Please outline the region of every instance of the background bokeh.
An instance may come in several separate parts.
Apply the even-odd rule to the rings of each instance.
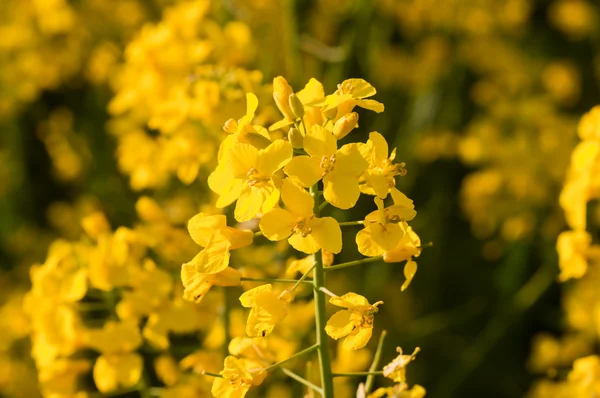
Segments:
[[[411,381],[427,387],[429,397],[521,397],[531,392],[535,381],[545,377],[564,378],[574,359],[594,353],[598,332],[568,321],[569,306],[561,298],[573,285],[558,283],[557,235],[568,227],[558,200],[577,139],[577,123],[581,116],[599,102],[600,54],[599,5],[591,0],[284,0],[216,0],[209,2],[173,0],[5,0],[0,3],[0,343],[0,397],[38,397],[38,373],[30,354],[31,316],[39,302],[30,299],[23,311],[24,294],[31,288],[30,267],[46,261],[49,245],[55,240],[79,241],[84,234],[80,220],[97,211],[104,213],[114,229],[124,226],[141,232],[156,261],[173,273],[196,252],[185,231],[185,221],[200,210],[210,195],[205,181],[214,163],[224,121],[244,115],[246,91],[253,91],[264,104],[270,100],[272,79],[282,74],[297,91],[313,76],[331,93],[342,80],[360,76],[377,88],[376,99],[387,106],[383,114],[363,112],[352,140],[365,142],[370,131],[379,131],[397,150],[397,158],[406,163],[407,175],[398,179],[397,187],[414,201],[418,215],[411,224],[424,242],[434,242],[419,258],[419,271],[409,290],[401,293],[402,267],[381,264],[345,271],[331,283],[385,301],[385,311],[378,315],[375,334],[388,330],[387,344],[423,350],[409,370]],[[347,220],[360,218],[373,207],[371,199],[363,197]],[[158,220],[140,198],[157,203],[165,214]],[[277,120],[276,110],[266,108],[257,117],[269,122]],[[338,261],[350,261],[358,255],[351,250],[345,251]],[[257,257],[270,260],[278,254],[265,252]],[[352,247],[353,237],[345,231],[345,243]],[[256,262],[256,252],[239,261]],[[597,300],[588,294],[590,312]],[[391,348],[383,358],[388,361],[395,355]],[[152,382],[168,384],[152,373]],[[180,101],[186,97],[185,113]]]

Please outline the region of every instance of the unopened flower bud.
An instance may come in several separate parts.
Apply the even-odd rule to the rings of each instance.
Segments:
[[[337,121],[334,125],[333,129],[333,133],[337,140],[341,139],[351,132],[354,128],[358,127],[358,115],[355,111],[345,115]]]
[[[258,149],[263,149],[267,147],[272,143],[269,139],[262,135],[254,132],[247,132],[244,136],[247,142],[251,145]]]
[[[238,124],[236,120],[232,118],[231,118],[227,120],[224,125],[223,128],[224,131],[230,134],[232,134],[236,132],[238,127]]]
[[[286,79],[280,76],[273,79],[273,97],[279,110],[287,119],[291,120],[295,120],[295,114],[293,113],[289,103],[289,97],[293,92],[292,88],[288,83]]]
[[[303,138],[304,138],[302,134],[297,128],[293,127],[289,129],[288,135],[288,139],[294,149],[299,149],[303,148]]]
[[[297,119],[303,117],[305,112],[304,107],[302,103],[296,94],[292,93],[289,97],[288,99],[290,107]]]
[[[94,239],[98,239],[102,235],[108,233],[110,230],[110,226],[107,219],[103,213],[97,211],[85,217],[81,221],[81,225],[84,230],[90,237]]]

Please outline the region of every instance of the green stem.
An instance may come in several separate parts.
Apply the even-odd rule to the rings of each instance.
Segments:
[[[350,226],[363,225],[364,223],[364,221],[362,220],[358,221],[356,221],[340,222],[338,223],[340,227],[345,226]]]
[[[384,257],[380,256],[375,257],[365,258],[364,259],[348,262],[337,265],[332,266],[325,268],[325,271],[330,271],[364,264],[381,260]]]
[[[320,289],[325,284],[325,269],[323,265],[322,256],[318,253],[314,253],[315,268],[313,281],[314,286],[316,325],[316,340],[318,347],[320,370],[321,375],[322,395],[323,398],[333,398],[334,394],[333,379],[331,367],[331,360],[328,345],[328,337],[325,331],[326,321],[326,296]],[[311,193],[314,199],[314,212],[316,217],[319,217],[320,211],[318,189],[318,183],[311,188]]]
[[[240,281],[245,282],[262,282],[283,283],[295,283],[293,284],[299,283],[312,284],[312,280],[303,280],[289,279],[267,278],[257,278],[245,277],[241,277]]]
[[[319,349],[319,347],[316,343],[315,345],[309,347],[305,349],[294,354],[288,358],[284,360],[271,365],[263,369],[266,371],[270,371],[291,360]]]
[[[368,371],[369,372],[358,372],[338,373],[332,373],[333,377],[355,377],[368,376],[383,375],[383,371],[376,371],[372,372]]]
[[[328,204],[329,206],[329,202],[325,201],[324,202],[320,204],[319,209],[319,211],[323,210]]]
[[[280,368],[282,371],[284,373],[291,378],[306,386],[311,389],[321,394],[323,394],[323,393],[322,389],[306,379],[289,370],[285,368]]]
[[[202,371],[202,375],[213,377],[219,378],[223,378],[223,375],[210,372],[204,371]]]
[[[290,291],[294,291],[301,283],[303,283],[310,272],[311,272],[315,269],[316,265],[316,263],[314,263],[300,278],[296,283],[290,290]],[[313,283],[310,281],[306,283]]]
[[[254,232],[253,236],[254,238],[258,237],[263,236],[263,232],[261,231],[256,231],[258,232]]]
[[[369,373],[372,373],[367,378],[365,385],[365,392],[367,396],[372,389],[374,383],[375,375],[374,373],[379,366],[382,351],[384,342],[387,333],[384,329],[381,333],[378,343],[377,349],[373,360],[371,365],[369,369]]]

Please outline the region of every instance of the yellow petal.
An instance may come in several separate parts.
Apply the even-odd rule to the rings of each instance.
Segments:
[[[345,144],[336,154],[335,172],[358,178],[368,167],[369,165],[362,155],[357,144]]]
[[[307,133],[304,139],[304,147],[307,153],[312,157],[318,158],[319,160],[323,157],[329,157],[336,153],[337,147],[336,140],[332,132],[318,125],[314,125]]]
[[[297,93],[298,97],[301,101],[305,105],[313,102],[322,100],[324,97],[324,89],[322,83],[315,78],[311,78],[304,88]]]
[[[270,144],[268,147],[263,150],[259,151],[256,167],[262,174],[269,176],[286,165],[292,158],[293,149],[290,143],[281,139],[279,139]]]
[[[370,110],[379,113],[383,112],[385,108],[383,104],[377,101],[369,99],[365,100],[358,100],[354,103],[358,106],[364,109]]]
[[[369,83],[363,79],[357,78],[351,78],[343,81],[338,87],[339,87],[335,94],[350,94],[354,98],[358,99],[363,98],[370,97],[376,94],[376,89]]]
[[[272,284],[266,284],[264,285],[258,286],[254,288],[247,291],[240,296],[239,299],[243,307],[249,308],[252,307],[257,296],[265,292],[272,292]]]
[[[285,179],[281,187],[281,197],[284,204],[295,216],[309,217],[313,214],[314,198],[304,189],[296,185],[289,179]]]
[[[344,337],[351,333],[354,328],[354,324],[350,321],[351,313],[346,310],[340,310],[330,317],[326,325],[325,330],[328,335],[332,338],[336,340],[340,338]]]
[[[214,378],[211,390],[213,397],[226,398],[243,398],[246,394],[250,388],[250,384],[240,384],[242,383],[234,384],[228,380],[221,378]]]
[[[366,227],[370,232],[372,238],[377,245],[382,248],[386,251],[392,250],[397,247],[397,246],[404,235],[404,230],[397,224],[387,224],[383,225],[379,224],[372,224]]]
[[[285,302],[279,300],[275,294],[271,292],[263,292],[255,297],[253,308],[248,318],[248,322],[246,330],[248,335],[251,337],[264,337],[272,331],[275,325],[287,316],[287,310]]]
[[[234,216],[237,221],[242,222],[248,221],[255,217],[260,211],[263,204],[264,198],[262,190],[254,185],[252,187],[245,185],[242,190],[234,211]]]
[[[296,233],[289,238],[288,242],[297,250],[307,254],[312,254],[317,252],[321,248],[312,235],[308,235],[305,237],[298,233]]]
[[[313,219],[310,224],[312,230],[311,234],[319,245],[324,249],[329,252],[336,254],[340,253],[342,248],[342,236],[341,229],[337,221],[331,217],[322,217],[324,218]]]
[[[405,265],[404,270],[404,274],[406,278],[406,280],[403,284],[401,288],[402,291],[406,290],[406,289],[409,285],[414,277],[417,271],[417,264],[415,261],[409,260]]]
[[[320,166],[321,159],[313,158],[306,156],[296,156],[283,168],[286,175],[304,187],[309,188],[321,179],[323,171]]]
[[[367,188],[366,184],[361,187],[361,191],[368,194],[374,194],[381,198],[386,198],[389,190],[388,181],[381,173],[379,170],[369,169],[367,176],[368,185],[373,191],[367,191],[362,187]]]
[[[324,197],[329,203],[338,208],[346,210],[352,208],[356,203],[360,195],[358,179],[338,173],[335,171],[326,176],[324,180]]]
[[[344,349],[349,350],[358,350],[364,348],[370,339],[372,335],[372,327],[362,327],[356,329],[349,334],[344,341],[343,345]]]
[[[97,360],[93,370],[93,374],[96,385],[101,392],[106,393],[120,389],[124,389],[134,386],[139,380],[141,376],[143,365],[143,361],[139,354],[131,353],[125,354],[101,355]]]
[[[342,296],[339,296],[330,298],[329,302],[334,305],[351,309],[362,310],[371,306],[368,301],[365,297],[352,292],[350,292]]]
[[[247,93],[246,96],[247,106],[246,111],[246,115],[252,117],[253,117],[258,107],[258,100],[257,96],[253,93]]]
[[[227,227],[226,216],[222,215],[207,215],[200,213],[191,218],[188,222],[188,231],[193,240],[200,246],[206,246],[211,235],[216,231]]]
[[[204,275],[197,272],[194,265],[190,263],[183,265],[181,271],[181,277],[184,288],[183,298],[186,300],[199,303],[212,286],[212,275]]]
[[[371,229],[365,228],[358,232],[355,239],[357,244],[358,250],[362,255],[370,257],[374,257],[383,255],[385,251],[373,238],[371,233]]]
[[[229,149],[229,154],[226,158],[229,162],[229,167],[231,167],[232,173],[235,178],[246,179],[249,171],[257,166],[259,151],[252,145],[244,143],[237,143]]]
[[[261,218],[259,226],[265,237],[273,241],[279,241],[287,238],[292,234],[292,230],[295,224],[295,220],[292,214],[286,210],[278,208],[274,208]]]
[[[372,132],[369,134],[369,138],[368,142],[370,142],[373,149],[372,153],[374,163],[380,163],[388,159],[388,155],[389,149],[388,144],[384,137],[380,133],[376,132]]]
[[[269,127],[268,131],[274,131],[280,129],[282,129],[289,126],[293,123],[293,121],[286,118],[283,118]]]

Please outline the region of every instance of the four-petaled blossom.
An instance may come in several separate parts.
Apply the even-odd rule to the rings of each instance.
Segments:
[[[227,356],[224,362],[224,368],[220,373],[223,377],[214,379],[211,391],[214,397],[223,398],[244,398],[251,386],[258,386],[263,382],[267,374],[259,362],[250,359]]]
[[[384,376],[389,378],[398,383],[402,383],[406,382],[406,366],[415,359],[420,349],[419,347],[415,348],[414,352],[410,355],[403,355],[403,350],[399,347],[397,347],[398,356],[383,368],[383,372]]]
[[[251,308],[246,327],[246,331],[248,336],[256,338],[265,337],[272,332],[276,324],[282,320],[287,316],[287,306],[288,302],[285,295],[278,295],[273,292],[271,284],[265,284],[249,290],[242,294],[239,299],[242,305],[247,308]]]
[[[199,213],[188,221],[188,231],[194,242],[205,248],[188,263],[194,266],[197,272],[205,274],[214,274],[225,270],[229,264],[230,251],[239,248],[250,245],[253,240],[253,232],[249,230],[241,230],[227,226],[226,216],[222,215],[207,215]]]
[[[226,152],[213,173],[209,176],[208,183],[210,188],[219,195],[216,206],[221,208],[227,206],[237,200],[234,216],[237,221],[242,222],[250,220],[260,213],[265,213],[273,208],[279,202],[279,190],[277,186],[277,178],[274,174],[292,159],[293,148],[289,142],[282,140],[277,140],[262,150],[249,144],[243,143],[236,143]]]
[[[348,350],[357,350],[365,347],[371,337],[373,328],[374,314],[378,312],[378,306],[384,303],[381,300],[373,304],[369,304],[368,300],[363,296],[353,293],[348,293],[342,296],[330,298],[330,303],[337,306],[347,308],[346,310],[340,310],[330,317],[325,328],[326,333],[335,340],[346,337],[342,346]]]
[[[313,212],[313,199],[307,191],[287,179],[281,185],[281,198],[288,209],[274,208],[262,217],[259,226],[265,237],[274,241],[282,240],[288,238],[289,243],[296,249],[307,254],[315,253],[322,248],[333,253],[340,253],[342,246],[342,238],[340,226],[334,218],[330,217],[316,218]]]
[[[412,201],[399,191],[393,188],[392,193],[394,205],[384,208],[382,199],[376,196],[375,200],[378,210],[374,211],[365,217],[364,224],[365,228],[356,235],[356,242],[360,253],[366,256],[372,257],[381,256],[387,251],[394,250],[405,235],[405,231],[400,224],[403,221],[410,221],[417,215]]]
[[[396,156],[396,148],[394,148],[388,158],[388,144],[384,137],[378,132],[371,132],[368,140],[366,144],[359,144],[359,149],[362,155],[368,162],[369,166],[365,173],[361,177],[361,192],[371,195],[375,195],[384,199],[395,186],[395,177],[398,175],[406,175],[406,170],[404,169],[405,163],[393,163]]]
[[[327,96],[324,100],[313,105],[323,106],[324,113],[337,107],[337,112],[334,121],[351,112],[355,106],[374,111],[380,113],[384,111],[384,105],[377,101],[370,99],[364,99],[376,95],[376,89],[363,79],[347,79],[338,85],[338,89],[332,94]]]
[[[367,168],[368,164],[359,151],[357,144],[346,144],[337,150],[337,142],[332,132],[316,124],[308,132],[304,138],[304,147],[309,156],[295,156],[284,169],[285,173],[291,178],[307,188],[312,186],[323,178],[324,193],[325,199],[334,206],[343,209],[349,209],[355,205],[360,195],[359,183],[358,178]]]

